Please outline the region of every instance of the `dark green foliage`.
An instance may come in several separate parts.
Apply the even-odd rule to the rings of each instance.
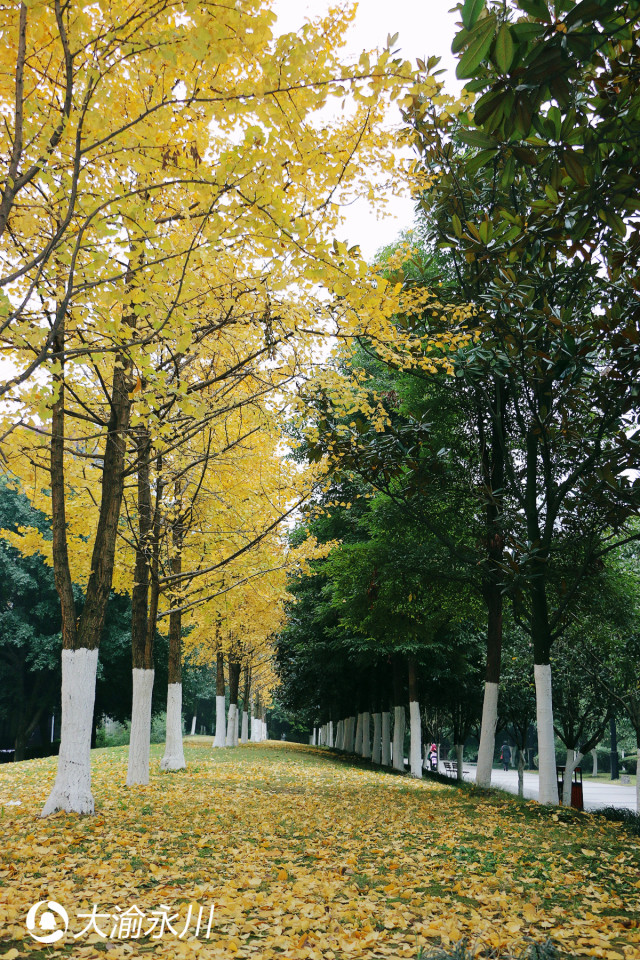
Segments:
[[[59,701],[61,636],[59,605],[52,572],[39,555],[24,557],[14,548],[0,540],[0,714],[7,739],[15,746],[17,759],[23,759],[31,733],[41,724],[49,739],[50,718]],[[33,525],[43,532],[48,530],[47,518],[32,509],[27,499],[0,480],[0,528],[16,531],[18,527]]]

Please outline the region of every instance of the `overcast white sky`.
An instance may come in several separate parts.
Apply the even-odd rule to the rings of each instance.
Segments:
[[[456,16],[448,12],[456,0],[359,0],[356,18],[347,38],[347,53],[359,54],[362,50],[385,46],[387,34],[399,34],[396,46],[405,58],[415,62],[416,58],[426,59],[433,55],[441,57],[441,66],[447,70],[447,88],[457,91],[461,85],[455,79],[455,60],[450,50],[455,31]],[[413,209],[410,201],[395,200],[393,207],[393,217],[378,219],[372,215],[364,201],[346,210],[345,236],[340,238],[359,244],[365,257],[371,258],[379,248],[395,239],[399,231],[412,225]],[[274,9],[278,16],[277,32],[295,31],[307,18],[324,14],[330,4],[329,0],[274,0]]]

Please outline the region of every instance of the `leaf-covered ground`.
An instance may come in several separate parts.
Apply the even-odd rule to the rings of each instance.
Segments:
[[[619,825],[599,822],[589,815],[550,811],[502,794],[462,790],[354,766],[323,752],[293,745],[263,744],[213,752],[208,739],[187,741],[188,770],[170,774],[156,772],[162,747],[152,748],[154,772],[149,787],[125,788],[127,747],[93,752],[93,778],[97,816],[82,818],[61,814],[44,821],[37,817],[55,776],[55,758],[0,766],[0,957],[110,957],[288,957],[303,958],[414,957],[440,943],[447,947],[464,936],[479,949],[517,953],[527,941],[551,939],[566,957],[640,958],[640,842]],[[88,921],[75,919],[96,905],[99,913],[117,915],[135,905],[146,915],[166,904],[185,921],[188,903],[215,907],[210,939],[167,935],[142,939],[74,937]],[[25,918],[31,903],[54,899],[70,913],[69,932],[56,946],[41,947],[25,930]]]

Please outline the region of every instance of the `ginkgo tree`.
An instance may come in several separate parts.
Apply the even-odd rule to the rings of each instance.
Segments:
[[[383,152],[391,137],[380,126],[386,103],[413,90],[421,78],[387,49],[379,56],[342,64],[337,53],[351,11],[335,11],[326,19],[305,25],[300,35],[273,36],[274,16],[266,4],[253,0],[226,8],[193,2],[122,5],[100,2],[87,6],[46,0],[14,8],[7,24],[2,92],[11,138],[3,199],[8,224],[0,240],[4,286],[2,344],[15,369],[4,391],[21,427],[13,448],[31,465],[30,443],[48,442],[54,567],[63,616],[63,730],[57,782],[44,810],[92,811],[88,740],[97,652],[113,570],[136,383],[170,391],[170,368],[157,361],[168,338],[179,355],[193,338],[203,297],[226,288],[229,324],[238,298],[248,293],[261,303],[267,337],[280,326],[296,335],[300,349],[326,313],[326,299],[317,294],[319,281],[338,297],[353,278],[366,276],[366,265],[330,245],[339,215],[338,202],[364,182],[367,158],[391,170],[394,155]],[[79,465],[96,479],[88,496],[96,501],[95,535],[84,570],[86,601],[78,617],[73,599],[71,570],[82,558],[69,556],[69,523],[79,503],[71,479]],[[334,94],[352,105],[337,122],[322,123],[318,112]],[[375,284],[364,285],[369,311],[380,304]],[[225,260],[225,277],[206,266]],[[42,372],[37,386],[26,379],[39,367]]]

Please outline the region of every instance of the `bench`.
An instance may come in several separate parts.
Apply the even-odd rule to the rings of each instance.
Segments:
[[[445,771],[445,775],[457,779],[458,775],[458,766],[457,761],[448,761],[444,760],[446,761],[442,761]],[[462,774],[462,779],[466,778],[465,777],[465,772],[463,767]]]

